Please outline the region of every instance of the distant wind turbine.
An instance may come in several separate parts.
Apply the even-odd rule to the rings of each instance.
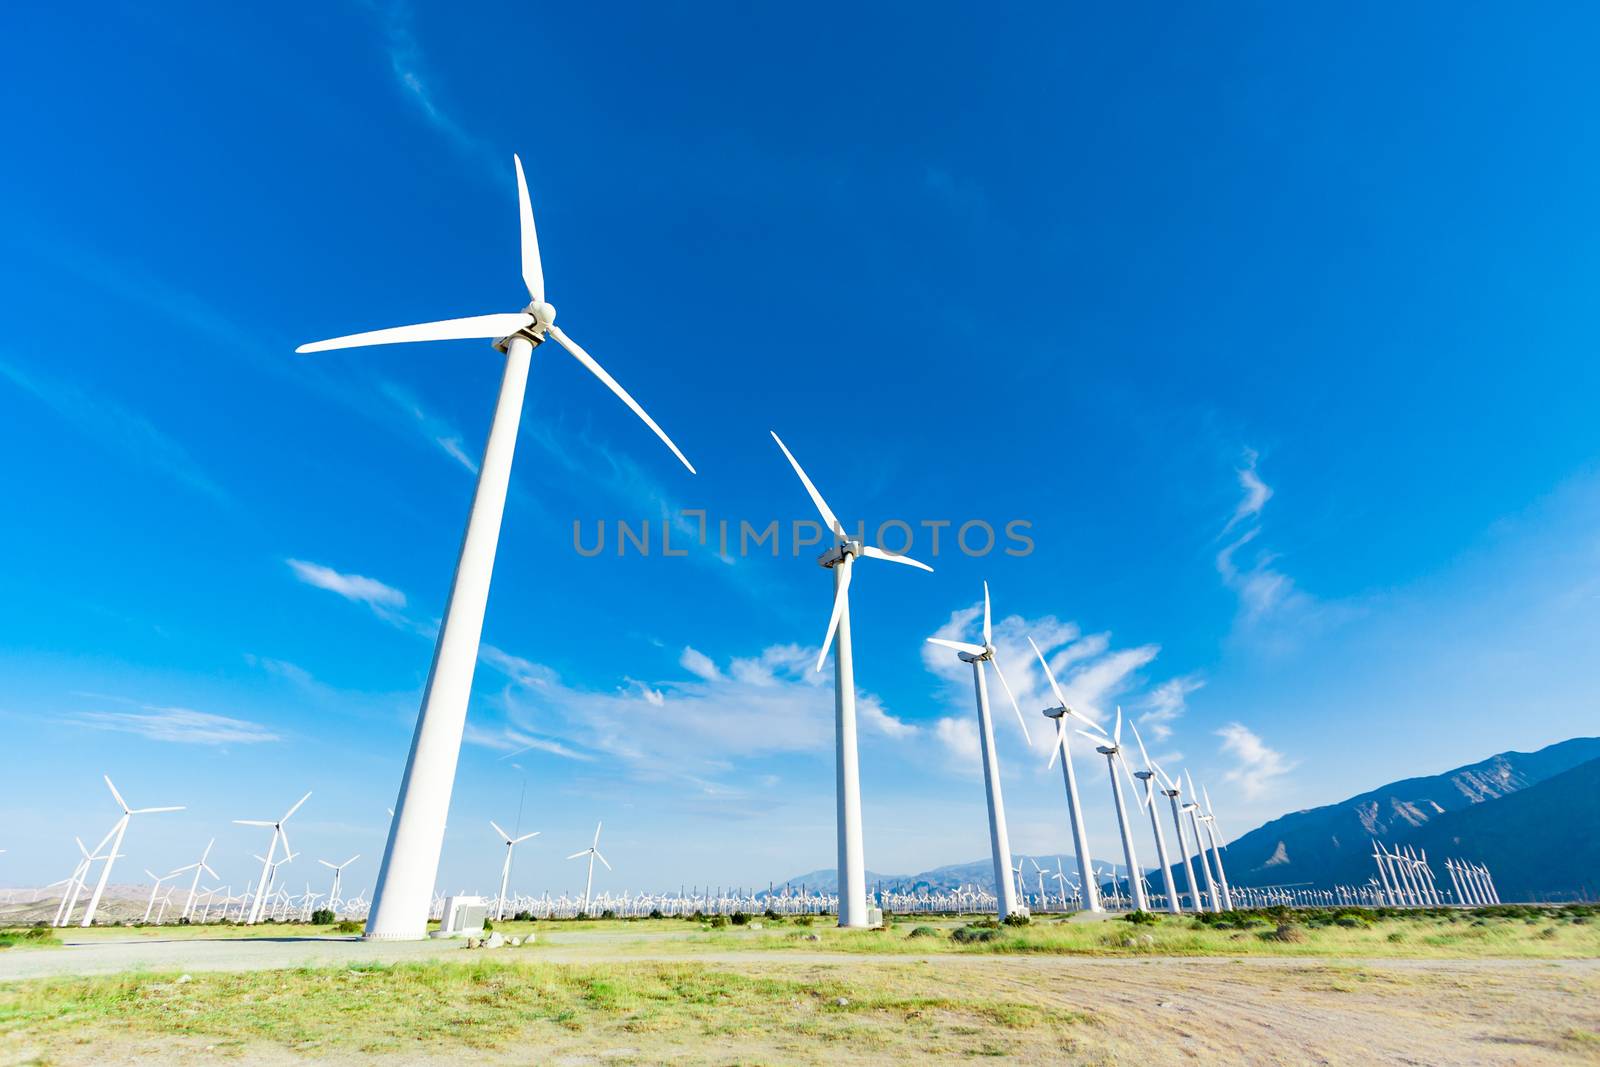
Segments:
[[[274,860],[278,846],[281,840],[286,854],[285,862],[292,858],[287,837],[283,827],[288,820],[312,795],[308,790],[278,821],[234,820],[235,824],[272,828],[274,832],[265,857],[261,857],[263,864],[261,881],[251,905],[247,924],[254,924],[259,921],[277,865]]]
[[[582,912],[587,914],[591,898],[594,863],[597,858],[604,865],[609,872],[612,868],[610,864],[598,850],[598,840],[601,830],[601,823],[597,823],[592,845],[588,848],[565,857],[569,860],[588,856],[588,872]]]
[[[1078,718],[1099,730],[1099,724],[1081,712],[1070,707],[1048,663],[1037,645],[1030,636],[1029,640],[1057,702],[1056,707],[1044,709],[1044,715],[1055,721],[1057,739],[1051,750],[1050,764],[1060,755],[1063,765],[1063,774],[1069,810],[1069,819],[1083,894],[1083,907],[1090,912],[1100,912],[1104,910],[1092,872],[1092,861],[1065,723],[1069,716]]]
[[[183,806],[172,806],[132,809],[128,806],[107,775],[103,776],[108,788],[122,812],[122,816],[114,828],[114,836],[104,860],[100,877],[85,911],[81,926],[86,927],[91,926],[104,890],[108,882],[114,861],[119,856],[121,844],[132,816],[184,810]]]
[[[540,835],[538,831],[515,837],[508,834],[491,819],[489,824],[504,841],[506,849],[502,870],[502,876],[494,921],[500,921],[503,917],[514,848],[517,844]]]
[[[836,637],[835,662],[837,847],[839,896],[839,927],[868,927],[856,722],[856,701],[848,592],[856,558],[865,557],[904,564],[931,572],[932,568],[906,556],[896,555],[852,539],[783,441],[772,431],[772,437],[797,474],[834,541],[832,548],[820,558],[819,564],[832,571],[835,593],[829,624],[815,668],[819,672]]]

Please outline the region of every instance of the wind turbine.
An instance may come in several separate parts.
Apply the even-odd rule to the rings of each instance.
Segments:
[[[1143,782],[1145,789],[1144,804],[1149,811],[1158,854],[1169,911],[1175,914],[1182,914],[1181,904],[1176,888],[1168,852],[1155,802],[1156,790],[1154,781],[1156,776],[1154,763],[1150,758],[1135,723],[1130,723],[1146,769],[1134,772],[1135,777]]]
[[[1216,822],[1207,791],[1202,786],[1201,795],[1205,803],[1205,812],[1197,817],[1205,826],[1216,868],[1217,879],[1221,892],[1223,908],[1229,911],[1234,910],[1230,887],[1227,881],[1216,834]],[[1191,796],[1194,790],[1192,779],[1190,782]]]
[[[123,814],[114,828],[114,837],[104,861],[100,877],[85,911],[81,926],[90,927],[92,923],[115,860],[119,855],[121,845],[132,815],[149,814],[184,810],[182,806],[172,806],[130,809],[107,775],[103,776],[108,788]]]
[[[365,932],[367,939],[419,939],[424,938],[460,749],[532,352],[551,337],[618,397],[693,474],[695,468],[661,428],[614,378],[555,324],[556,309],[545,300],[545,284],[531,204],[520,158],[514,156],[520,219],[521,274],[531,300],[524,310],[372,331],[299,346],[301,353],[383,344],[454,339],[491,339],[507,360],[452,585],[396,805]]]
[[[494,821],[490,819],[490,825],[504,841],[507,847],[502,870],[502,876],[495,917],[495,921],[500,921],[503,916],[513,852],[516,844],[540,835],[537,831],[514,838],[497,825]]]
[[[955,650],[961,661],[971,664],[973,671],[990,827],[998,913],[1003,920],[1018,910],[1015,887],[1012,877],[1009,842],[984,669],[984,662],[991,663],[1014,709],[1025,737],[1031,748],[1031,740],[1023,717],[996,658],[996,650],[992,642],[992,634],[989,589],[984,581],[983,642],[981,646],[938,638],[927,638],[928,642]]]
[[[199,861],[193,864],[178,868],[171,873],[179,874],[193,869],[194,874],[185,904],[180,915],[180,919],[188,918],[191,914],[198,888],[198,881],[202,872],[210,874],[214,878],[221,877],[206,864],[210,853],[216,839],[212,838],[208,843]]]
[[[328,898],[328,903],[330,910],[337,911],[340,901],[340,891],[342,879],[342,870],[360,858],[360,854],[356,854],[337,866],[324,860],[318,860],[319,864],[329,868],[333,871],[333,879]]]
[[[1122,725],[1122,711],[1118,706],[1113,733],[1109,739],[1102,734],[1098,736],[1087,731],[1078,731],[1094,741],[1107,742],[1098,745],[1095,750],[1107,758],[1110,781],[1124,851],[1128,883],[1134,910],[1144,912],[1149,910],[1143,887],[1140,868],[1121,790],[1121,781],[1116,773],[1121,754],[1120,734]],[[1128,773],[1124,764],[1124,773]]]
[[[598,851],[598,839],[601,829],[601,823],[597,822],[597,826],[592,844],[589,848],[581,850],[565,858],[570,860],[585,856],[589,857],[587,878],[582,911],[587,916],[591,896],[594,862],[596,858],[604,865],[608,871],[612,870],[611,866]]]
[[[157,894],[162,884],[181,873],[183,869],[175,870],[165,875],[159,876],[146,867],[145,872],[147,876],[153,880],[151,892],[142,921],[147,924],[155,904]]]
[[[1203,911],[1205,907],[1196,882],[1182,820],[1181,787],[1179,783],[1164,772],[1152,759],[1149,764],[1162,784],[1161,794],[1168,798],[1175,830],[1177,834],[1179,851],[1191,904],[1195,911]],[[1209,881],[1209,870],[1206,875]]]
[[[278,821],[234,820],[235,824],[272,828],[274,833],[263,861],[261,882],[251,905],[247,924],[254,924],[259,921],[271,879],[276,869],[274,858],[278,844],[282,840],[287,858],[292,858],[283,825],[312,794],[308,791]]]
[[[819,560],[820,565],[832,571],[836,593],[826,635],[815,668],[819,672],[836,637],[838,645],[835,656],[837,844],[839,891],[839,927],[868,927],[857,742],[855,689],[848,592],[856,559],[863,556],[907,565],[931,572],[932,568],[906,556],[893,554],[849,538],[842,525],[790,451],[774,431],[771,436],[794,469],[835,542]]]
[[[1061,756],[1070,823],[1081,884],[1083,888],[1085,910],[1101,913],[1104,909],[1092,873],[1092,862],[1065,723],[1068,716],[1075,716],[1099,730],[1099,724],[1089,717],[1068,706],[1051,668],[1030,635],[1029,642],[1035,652],[1058,705],[1044,710],[1044,715],[1055,720],[1057,741],[1052,748],[1050,763],[1054,762],[1058,752]]]

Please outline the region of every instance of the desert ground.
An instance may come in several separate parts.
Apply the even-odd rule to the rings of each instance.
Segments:
[[[313,927],[117,927],[65,932],[58,941],[20,940],[0,953],[0,1064],[370,1062],[375,1055],[396,1063],[733,1064],[952,1062],[985,1057],[1050,1064],[1561,1064],[1600,1061],[1600,923],[1581,913],[1509,914],[1445,913],[1338,922],[1262,916],[1199,925],[1193,919],[1041,921],[1021,929],[993,928],[977,917],[902,919],[885,931],[855,932],[756,918],[738,927],[678,920],[507,923],[496,932],[532,943],[470,950],[457,940],[371,945]]]

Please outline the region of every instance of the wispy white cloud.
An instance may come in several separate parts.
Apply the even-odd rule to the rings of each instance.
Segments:
[[[417,34],[415,12],[411,4],[400,0],[378,0],[370,5],[379,20],[392,73],[403,96],[415,106],[421,115],[457,149],[479,159],[487,158],[498,165],[497,173],[507,167],[507,163],[489,144],[460,121],[445,104],[432,76],[421,41]]]
[[[140,414],[104,396],[92,395],[71,384],[42,378],[0,359],[0,377],[32,396],[80,432],[123,459],[153,467],[219,502],[228,502],[228,496],[204,471],[183,446]]]
[[[277,741],[280,737],[262,724],[184,708],[144,705],[129,711],[88,711],[70,715],[70,721],[89,728],[134,734],[153,741],[208,745],[250,744]]]
[[[1241,723],[1233,721],[1215,732],[1222,740],[1221,751],[1234,757],[1235,765],[1223,773],[1224,780],[1237,785],[1248,799],[1256,799],[1268,792],[1279,778],[1289,773],[1298,764],[1265,744],[1260,737]]]
[[[476,476],[479,464],[466,453],[463,434],[447,421],[426,411],[410,393],[396,383],[385,381],[380,388],[382,393],[403,412],[410,417],[423,435],[454,461]]]
[[[1204,686],[1204,681],[1197,675],[1191,674],[1170,679],[1156,686],[1151,692],[1138,719],[1153,740],[1164,741],[1172,735],[1172,725],[1187,709],[1187,696]]]
[[[1271,616],[1281,616],[1314,611],[1315,600],[1297,588],[1294,579],[1277,566],[1278,555],[1255,544],[1262,531],[1261,519],[1264,508],[1274,491],[1261,478],[1257,470],[1259,456],[1254,450],[1246,449],[1243,466],[1236,471],[1243,496],[1219,536],[1230,538],[1215,556],[1216,568],[1223,581],[1239,597],[1241,621],[1249,626]]]
[[[364,604],[387,621],[392,621],[397,611],[406,607],[406,598],[400,591],[377,580],[360,575],[343,573],[324,565],[292,558],[285,561],[297,579],[304,583],[336,594],[350,601]]]

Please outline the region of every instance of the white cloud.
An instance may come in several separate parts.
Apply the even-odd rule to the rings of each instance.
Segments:
[[[423,435],[452,459],[474,475],[478,473],[478,464],[466,453],[463,436],[456,428],[446,421],[426,411],[411,394],[393,382],[383,382],[381,392],[403,412],[409,416]]]
[[[1222,740],[1221,751],[1234,757],[1236,762],[1234,767],[1224,772],[1224,780],[1238,784],[1248,799],[1258,799],[1272,787],[1277,779],[1290,772],[1298,763],[1287,760],[1283,754],[1267,746],[1258,735],[1240,723],[1234,721],[1215,732]]]
[[[684,779],[703,792],[725,794],[730,788],[718,782],[742,761],[783,753],[826,753],[834,746],[834,698],[831,675],[812,670],[817,649],[793,645],[771,646],[756,656],[718,662],[698,650],[686,647],[679,660],[686,676],[647,683],[627,677],[609,692],[567,684],[551,669],[487,646],[483,660],[508,678],[508,683],[491,703],[505,718],[504,734],[497,735],[496,746],[514,750],[516,744],[547,751],[560,743],[563,755],[602,754],[622,761],[636,777]],[[872,693],[857,690],[857,709],[863,737],[905,738],[917,734],[916,728],[890,714]]]
[[[1255,450],[1246,448],[1245,453],[1245,466],[1237,471],[1238,480],[1244,495],[1222,532],[1224,536],[1240,523],[1260,515],[1266,502],[1271,498],[1273,491],[1259,476],[1257,469],[1259,455]]]
[[[133,711],[103,712],[81,712],[71,717],[71,721],[90,728],[135,734],[154,741],[210,745],[247,744],[276,741],[281,739],[262,724],[183,708],[144,705]]]
[[[1226,537],[1243,525],[1243,531],[1220,549],[1215,558],[1216,568],[1223,581],[1239,597],[1241,621],[1247,625],[1256,623],[1269,616],[1304,615],[1316,609],[1315,600],[1297,588],[1293,579],[1276,566],[1278,554],[1254,545],[1262,530],[1260,523],[1263,509],[1274,492],[1257,473],[1258,454],[1249,448],[1245,452],[1245,466],[1237,470],[1242,498],[1219,536]]]
[[[1185,713],[1187,696],[1204,686],[1204,682],[1199,676],[1191,674],[1167,680],[1152,690],[1138,721],[1153,740],[1164,741],[1172,735],[1172,723]]]
[[[296,578],[305,584],[334,593],[347,600],[366,605],[377,617],[399,628],[425,636],[431,636],[435,629],[416,623],[402,612],[407,602],[402,592],[377,580],[360,575],[343,573],[321,564],[290,558],[286,562]]]
[[[400,0],[373,4],[381,22],[393,77],[404,93],[418,108],[424,117],[456,147],[472,157],[490,157],[503,168],[507,164],[485,141],[469,130],[446,109],[430,79],[422,47],[414,29],[414,13],[410,4]]]

